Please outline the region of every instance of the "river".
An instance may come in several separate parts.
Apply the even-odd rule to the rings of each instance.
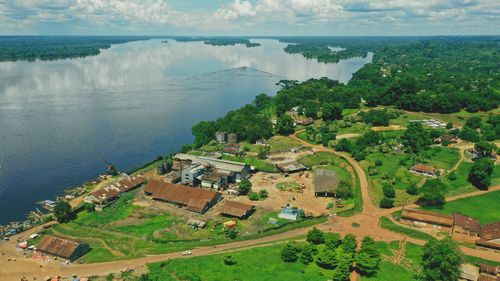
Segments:
[[[282,79],[293,79],[301,81],[311,78],[328,77],[346,83],[359,68],[372,60],[372,53],[365,58],[351,58],[332,65],[309,60],[298,54],[288,54],[283,51],[286,44],[273,40],[250,40],[261,43],[260,47],[248,48],[244,45],[226,46],[213,46],[197,42],[178,42],[170,39],[166,44],[157,39],[116,45],[102,51],[100,55],[85,58],[48,61],[33,61],[0,62],[0,224],[23,219],[26,213],[35,208],[34,201],[52,199],[65,188],[77,185],[104,173],[106,166],[99,153],[124,172],[162,155],[178,150],[182,144],[192,142],[191,127],[199,121],[214,119],[251,101],[259,93],[275,94],[275,83]]]

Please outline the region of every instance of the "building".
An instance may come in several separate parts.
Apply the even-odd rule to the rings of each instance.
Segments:
[[[430,211],[416,209],[412,209],[404,208],[401,214],[400,222],[404,224],[425,228],[441,230],[451,232],[453,225],[453,218],[452,216]]]
[[[480,264],[480,268],[479,269],[480,275],[478,281],[496,281],[500,280],[500,266],[495,266],[484,264]]]
[[[138,175],[136,176],[128,176],[123,178],[118,181],[103,188],[97,190],[84,197],[84,202],[97,204],[101,205],[105,205],[117,199],[122,193],[135,189],[144,184],[145,180],[144,176]]]
[[[461,265],[461,271],[459,279],[459,281],[477,281],[479,277],[479,269],[478,267],[471,264],[468,264],[466,263]]]
[[[446,134],[442,135],[439,139],[439,142],[442,143],[457,143],[458,138],[452,135]]]
[[[475,244],[479,246],[489,248],[495,250],[500,250],[500,222],[496,222],[496,223],[489,224],[481,226],[481,238],[475,241]]]
[[[428,165],[422,164],[417,164],[410,168],[411,172],[412,172],[420,175],[432,177],[437,177],[437,170],[433,167]]]
[[[288,161],[290,162],[281,163],[277,163],[276,166],[284,173],[293,173],[303,171],[307,169],[307,167],[296,161]]]
[[[206,222],[194,219],[189,219],[186,224],[191,227],[197,229],[201,229],[205,227],[206,226]]]
[[[238,135],[235,133],[231,133],[227,134],[227,143],[232,144],[234,144],[238,143]]]
[[[218,189],[226,187],[228,184],[227,180],[227,176],[221,173],[214,172],[210,172],[205,174],[201,176],[201,186],[206,188],[218,190]]]
[[[296,119],[295,122],[297,125],[307,126],[310,125],[314,123],[314,119],[312,118],[304,118],[302,119]]]
[[[240,182],[243,178],[247,178],[250,173],[250,166],[244,163],[206,157],[198,156],[187,154],[178,154],[174,157],[179,161],[190,161],[194,164],[201,164],[205,166],[210,167],[215,171],[219,173],[223,174],[227,176],[228,182]]]
[[[200,177],[205,173],[206,168],[202,164],[196,163],[194,163],[187,167],[181,170],[181,183],[187,185],[195,186],[199,184],[201,181]]]
[[[279,218],[281,218],[296,221],[299,216],[300,210],[300,209],[293,207],[284,207],[286,208],[282,208],[281,212],[278,215]]]
[[[90,250],[89,245],[84,243],[80,243],[73,241],[52,236],[48,236],[43,239],[37,246],[37,250],[44,253],[55,256],[72,261],[76,260],[85,254]]]
[[[223,152],[227,154],[242,155],[243,153],[243,149],[242,151],[239,144],[228,144],[224,146],[223,151]]]
[[[322,169],[315,169],[313,175],[314,193],[316,197],[334,197],[336,194],[336,189],[339,181],[336,172],[332,170]]]
[[[159,175],[163,175],[169,172],[170,172],[171,168],[171,164],[170,164],[166,161],[165,161],[158,165],[157,170],[157,174]]]
[[[227,132],[220,131],[215,133],[216,141],[219,143],[225,143],[227,140]]]
[[[203,189],[167,183],[155,180],[149,180],[144,190],[146,195],[150,195],[154,199],[186,207],[187,210],[202,214],[218,203],[222,198],[220,193]]]
[[[222,205],[219,210],[221,215],[231,217],[242,219],[246,219],[247,218],[254,212],[255,208],[254,206],[234,201],[229,201],[225,200],[221,205]]]
[[[476,220],[467,216],[463,215],[459,213],[453,213],[453,222],[452,237],[454,240],[458,240],[475,242],[480,236],[481,231],[481,227],[480,223]]]

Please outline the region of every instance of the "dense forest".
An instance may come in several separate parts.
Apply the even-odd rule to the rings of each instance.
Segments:
[[[0,36],[0,61],[13,61],[22,60],[33,61],[37,59],[44,60],[50,60],[85,57],[99,54],[101,49],[105,49],[110,48],[112,44],[118,44],[141,40],[151,39],[152,37],[125,36],[123,37],[117,36],[30,36]]]
[[[205,43],[203,44],[218,46],[229,46],[229,45],[233,46],[237,44],[241,44],[246,46],[247,47],[257,47],[261,45],[258,43],[254,43],[250,42],[248,38],[238,37],[192,37],[180,36],[178,37],[171,37],[174,39],[179,42],[191,42],[202,41]]]
[[[384,105],[406,110],[445,113],[453,113],[464,109],[470,112],[487,111],[497,108],[500,103],[500,37],[415,37],[391,38],[375,37],[367,38],[349,37],[343,38],[327,37],[280,38],[281,41],[290,43],[284,51],[298,52],[309,58],[313,58],[326,62],[374,52],[373,62],[366,65],[358,71],[347,85],[327,78],[311,79],[303,82],[284,80],[279,82],[280,89],[273,98],[263,94],[256,97],[253,103],[230,113],[217,121],[203,122],[193,128],[193,133],[196,138],[196,145],[201,145],[212,139],[214,131],[221,130],[237,132],[243,140],[254,141],[259,138],[271,136],[273,129],[269,119],[278,118],[274,133],[289,132],[286,124],[290,123],[284,113],[298,107],[298,113],[315,119],[320,118],[327,122],[342,119],[342,110],[359,108],[363,100],[367,106]],[[500,134],[500,127],[495,116],[490,116],[489,121],[481,125],[484,133],[480,135],[466,126],[461,133],[465,139],[496,139]],[[366,122],[375,125],[386,125],[391,117],[390,113],[379,111],[370,111],[359,116]],[[328,47],[340,47],[346,50],[334,51]],[[326,142],[334,136],[330,136],[319,141]]]

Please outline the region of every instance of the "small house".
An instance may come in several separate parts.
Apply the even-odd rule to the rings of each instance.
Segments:
[[[308,126],[314,123],[314,119],[312,118],[302,118],[304,119],[299,119],[295,120],[295,122],[297,125]]]
[[[477,281],[479,277],[479,269],[478,267],[471,264],[468,264],[466,263],[461,265],[461,271],[459,279],[461,281]]]
[[[225,200],[220,208],[220,214],[224,216],[232,217],[241,219],[245,219],[249,217],[253,212],[256,208],[254,206],[234,201],[229,201]]]
[[[431,166],[423,164],[417,164],[412,167],[411,167],[410,171],[416,174],[417,174],[430,177],[437,177],[437,173],[438,173],[437,169]]]
[[[281,218],[295,221],[298,219],[300,211],[300,209],[292,207],[284,207],[286,208],[282,208],[281,212],[278,215],[279,218]]]
[[[307,167],[296,161],[290,161],[288,162],[275,164],[283,173],[293,173],[303,171],[307,169]]]
[[[497,266],[485,264],[480,264],[479,271],[480,275],[478,281],[498,281],[500,276],[500,267],[498,264]]]
[[[201,177],[201,186],[206,188],[218,190],[218,189],[226,187],[228,184],[227,176],[224,174],[215,172],[212,172],[204,174]]]
[[[55,256],[72,261],[76,260],[88,252],[90,249],[88,244],[82,243],[77,242],[65,239],[51,236],[47,236],[38,245],[37,250],[44,253]]]
[[[453,213],[453,219],[452,238],[455,240],[468,241],[475,242],[480,236],[481,230],[481,226],[478,221],[474,219],[459,213]]]
[[[404,224],[425,228],[440,230],[451,232],[453,225],[453,218],[452,216],[439,213],[431,211],[415,209],[403,208],[401,215],[400,222]]]
[[[224,222],[223,225],[225,229],[231,229],[236,227],[237,225],[237,221],[235,220],[229,220],[231,221]]]
[[[223,151],[224,153],[229,154],[238,155],[242,155],[243,153],[243,149],[242,151],[239,144],[228,144],[224,146]]]

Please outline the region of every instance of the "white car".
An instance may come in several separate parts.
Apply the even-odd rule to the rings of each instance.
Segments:
[[[187,255],[192,255],[192,251],[187,250],[183,252],[182,255],[186,256]]]

